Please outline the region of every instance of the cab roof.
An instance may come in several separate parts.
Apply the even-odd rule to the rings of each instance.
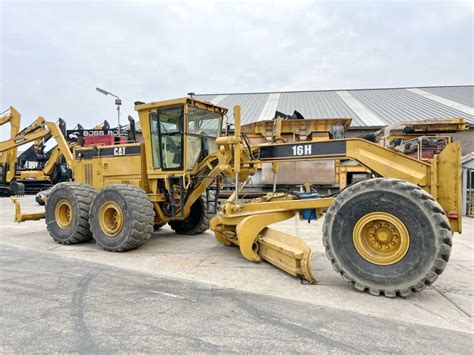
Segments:
[[[188,105],[207,110],[221,113],[226,114],[228,110],[225,108],[218,106],[206,101],[197,99],[190,97],[183,97],[179,98],[167,100],[150,102],[150,103],[135,102],[135,107],[134,107],[136,111],[148,110],[171,106],[188,104]]]

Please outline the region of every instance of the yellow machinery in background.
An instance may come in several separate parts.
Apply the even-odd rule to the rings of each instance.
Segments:
[[[14,194],[23,194],[25,190],[24,183],[33,183],[41,186],[42,182],[46,187],[52,184],[52,176],[55,168],[61,159],[65,159],[67,164],[71,163],[72,154],[69,145],[66,141],[60,128],[56,123],[48,122],[41,116],[21,131],[19,130],[20,120],[20,115],[15,108],[10,107],[10,114],[3,117],[0,123],[9,121],[12,122],[11,137],[7,140],[0,142],[0,155],[1,159],[0,164],[0,186],[7,195]],[[44,165],[40,170],[24,169],[17,169],[18,160],[17,153],[17,148],[32,142],[36,146],[40,145],[43,139],[51,137],[56,140],[56,145],[52,150],[48,159]]]
[[[389,125],[375,133],[377,140],[383,146],[392,148],[401,144],[400,139],[403,142],[415,139],[419,139],[425,137],[429,137],[440,136],[446,138],[449,144],[452,140],[452,138],[446,134],[454,132],[470,130],[470,125],[462,118],[441,118],[437,119],[429,119],[414,121],[402,121]]]
[[[0,195],[21,194],[21,191],[18,191],[18,187],[14,183],[11,187],[11,183],[14,179],[15,172],[14,167],[16,166],[17,156],[17,150],[15,146],[11,149],[7,150],[0,150]],[[0,117],[0,126],[10,123],[10,139],[12,139],[19,133],[20,129],[21,115],[12,105],[8,110],[4,111]],[[9,168],[13,166],[13,170]]]
[[[311,269],[311,250],[302,239],[268,228],[271,224],[294,217],[299,212],[314,212],[314,216],[324,216],[323,241],[327,255],[336,270],[357,289],[392,297],[417,292],[434,282],[443,271],[449,258],[453,232],[461,232],[460,191],[460,144],[450,143],[430,160],[418,160],[372,142],[357,138],[284,142],[275,139],[252,145],[240,129],[240,106],[234,108],[234,134],[221,136],[226,109],[192,98],[184,98],[150,103],[135,103],[139,114],[144,143],[91,147],[75,147],[71,161],[75,182],[57,184],[48,196],[45,213],[21,214],[19,200],[14,199],[16,206],[16,221],[45,218],[50,235],[57,243],[74,244],[93,239],[108,251],[124,251],[138,247],[149,239],[153,230],[167,222],[177,233],[190,235],[202,232],[210,226],[220,243],[237,246],[246,260],[257,262],[264,260],[293,275],[315,282]],[[355,160],[376,177],[349,186],[337,195],[303,198],[297,194],[274,192],[260,198],[244,202],[239,198],[240,189],[263,163],[277,165],[287,161]],[[218,195],[224,175],[235,179],[236,192],[218,208]]]

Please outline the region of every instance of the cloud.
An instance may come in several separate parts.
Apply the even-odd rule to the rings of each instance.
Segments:
[[[182,96],[188,92],[209,93],[380,87],[472,83],[472,42],[473,11],[471,2],[317,2],[305,1],[271,2],[175,1],[171,2],[131,1],[101,1],[35,2],[3,0],[1,4],[0,110],[14,104],[23,115],[23,125],[29,123],[40,114],[52,121],[62,116],[71,128],[79,123],[89,127],[104,120],[115,122],[116,112],[113,99],[99,94],[94,90],[97,85],[122,96],[124,116],[134,114],[133,101],[149,101]],[[1,127],[0,140],[5,138],[7,129]]]

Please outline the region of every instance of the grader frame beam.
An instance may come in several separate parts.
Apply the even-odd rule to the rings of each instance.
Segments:
[[[461,232],[461,225],[458,218],[461,214],[460,196],[459,192],[460,180],[460,171],[456,167],[460,167],[460,143],[451,143],[438,155],[430,162],[421,161],[362,139],[352,138],[353,139],[335,140],[324,142],[316,142],[297,144],[271,145],[260,147],[261,161],[279,163],[286,161],[303,160],[354,159],[379,176],[404,180],[420,186],[436,198],[448,214],[452,216],[451,223],[453,231]],[[302,156],[290,156],[288,152],[299,149],[304,152]],[[304,154],[305,151],[315,152],[315,154]]]
[[[400,153],[390,150],[368,141],[356,138],[349,139],[343,139],[318,142],[302,142],[292,143],[263,145],[259,147],[260,161],[276,163],[288,161],[305,160],[321,160],[352,159],[359,162],[380,176],[384,176],[403,179],[422,186],[429,186],[429,172],[430,164],[414,159]]]

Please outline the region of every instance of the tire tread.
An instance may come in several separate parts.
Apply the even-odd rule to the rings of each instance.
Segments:
[[[325,247],[327,257],[336,271],[341,275],[343,279],[348,281],[357,289],[361,291],[368,291],[372,294],[381,294],[389,298],[397,296],[406,297],[412,293],[420,291],[435,282],[437,278],[445,269],[450,256],[452,241],[450,226],[449,221],[441,205],[427,192],[418,186],[403,180],[387,178],[375,178],[360,182],[343,191],[335,200],[333,204],[327,209],[323,226],[323,244]],[[413,201],[420,201],[419,205],[423,207],[428,213],[438,232],[436,236],[439,247],[437,248],[434,260],[428,271],[409,285],[394,289],[389,287],[382,289],[378,286],[377,288],[363,281],[357,279],[346,272],[343,266],[338,263],[331,249],[329,230],[332,220],[336,215],[341,205],[351,197],[369,190],[373,190],[375,188],[389,189],[395,191],[404,191]]]
[[[98,238],[95,239],[97,244],[101,246],[105,250],[115,252],[121,252],[137,248],[149,240],[153,231],[154,215],[153,205],[149,198],[143,189],[131,185],[119,184],[105,186],[101,191],[119,191],[122,196],[126,200],[129,207],[132,212],[133,219],[131,223],[131,230],[128,237],[119,245],[115,247],[110,247],[102,244]],[[91,224],[93,231],[97,228],[91,219]]]
[[[89,222],[89,214],[90,208],[96,196],[96,190],[90,185],[71,182],[64,182],[57,184],[53,187],[49,196],[60,189],[66,189],[72,192],[77,199],[79,216],[79,220],[77,229],[73,235],[66,240],[61,240],[55,236],[48,223],[47,224],[47,229],[54,241],[60,244],[67,245],[76,244],[88,241],[92,239]]]
[[[172,230],[179,234],[186,235],[193,235],[202,233],[209,229],[209,224],[210,220],[213,216],[213,214],[209,213],[206,207],[206,195],[204,192],[195,203],[200,199],[203,204],[203,215],[199,223],[191,229],[187,229],[183,228],[183,224],[178,221],[176,223],[170,222],[169,224]]]

